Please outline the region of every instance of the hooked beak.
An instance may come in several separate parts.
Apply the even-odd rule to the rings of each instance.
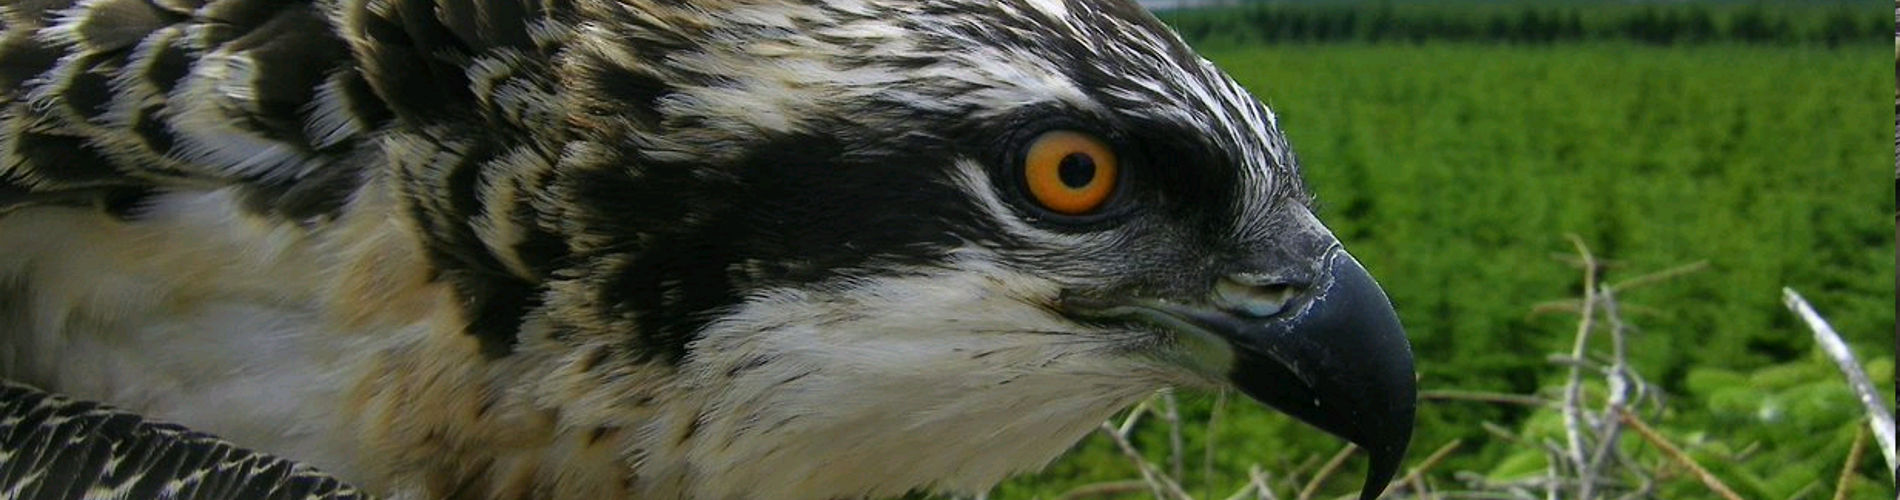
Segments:
[[[1397,470],[1412,434],[1416,397],[1413,360],[1410,345],[1386,295],[1364,268],[1344,250],[1334,245],[1325,256],[1324,270],[1313,285],[1280,301],[1216,300],[1216,306],[1197,306],[1152,300],[1106,301],[1085,299],[1065,300],[1063,307],[1081,316],[1098,319],[1136,320],[1172,331],[1191,342],[1198,338],[1232,350],[1213,363],[1234,386],[1256,400],[1318,428],[1357,444],[1370,454],[1370,467],[1360,498],[1370,500],[1380,495]]]

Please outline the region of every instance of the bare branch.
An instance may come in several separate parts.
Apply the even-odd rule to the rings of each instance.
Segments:
[[[1585,259],[1576,255],[1560,253],[1552,253],[1551,256],[1554,259],[1572,266],[1581,268],[1586,266]],[[1627,263],[1611,259],[1604,259],[1592,257],[1589,262],[1593,262],[1595,267],[1599,269],[1615,269],[1623,267]],[[1575,233],[1570,233],[1565,236],[1574,242],[1581,240]]]
[[[1609,394],[1605,403],[1604,417],[1598,419],[1599,427],[1593,432],[1598,445],[1586,463],[1579,464],[1579,498],[1594,498],[1596,491],[1596,481],[1603,468],[1604,462],[1614,451],[1620,430],[1619,419],[1606,417],[1624,412],[1633,375],[1628,365],[1625,338],[1627,328],[1618,312],[1614,285],[1600,288],[1598,298],[1607,321],[1611,324],[1610,331],[1612,342],[1611,364],[1606,371]]]
[[[1741,498],[1723,482],[1708,471],[1686,453],[1651,428],[1635,415],[1626,410],[1620,413],[1620,418],[1647,441],[1672,459],[1687,468],[1712,491],[1726,500],[1741,500]]]
[[[1450,389],[1438,390],[1419,391],[1419,400],[1464,401],[1472,401],[1537,407],[1549,405],[1553,402],[1540,396],[1478,391],[1470,391]]]
[[[1855,469],[1859,466],[1868,437],[1867,429],[1863,427],[1856,427],[1856,434],[1836,483],[1836,487],[1833,500],[1847,500],[1851,487]]]
[[[1176,398],[1171,389],[1162,389],[1161,396],[1163,406],[1162,419],[1167,423],[1169,432],[1169,452],[1168,456],[1171,476],[1177,481],[1184,477],[1184,458],[1185,452],[1182,433],[1182,424]]]
[[[1411,487],[1414,492],[1415,498],[1426,499],[1434,498],[1435,496],[1428,485],[1421,476],[1414,475],[1408,477],[1408,480],[1403,482]]]
[[[1583,379],[1581,366],[1573,363],[1568,370],[1562,403],[1562,414],[1567,443],[1567,461],[1581,467],[1589,462],[1585,452],[1588,446],[1584,432],[1584,412],[1582,398]],[[1580,310],[1582,314],[1569,358],[1575,360],[1585,360],[1587,344],[1593,325],[1598,297],[1597,275],[1599,270],[1595,257],[1579,236],[1570,233],[1569,238],[1575,247],[1581,259],[1584,276],[1584,296]],[[1582,486],[1577,500],[1592,500],[1588,486]]]
[[[1219,442],[1218,434],[1220,429],[1221,417],[1224,413],[1230,392],[1229,388],[1218,391],[1207,421],[1203,448],[1202,467],[1203,491],[1211,491],[1213,483],[1213,468],[1215,453],[1215,444]]]
[[[1262,483],[1258,483],[1251,480],[1242,485],[1239,489],[1224,500],[1245,500],[1251,496],[1255,496],[1259,495],[1256,491]],[[1253,474],[1259,474],[1258,464],[1250,466],[1249,474],[1251,479]]]
[[[1108,435],[1125,457],[1135,464],[1142,476],[1144,482],[1148,484],[1152,494],[1159,500],[1171,499],[1188,500],[1192,499],[1175,481],[1160,470],[1157,466],[1140,454],[1126,436],[1109,423],[1105,422],[1099,428]]]
[[[1114,429],[1115,433],[1124,437],[1130,434],[1143,415],[1152,411],[1152,404],[1155,398],[1151,396],[1145,399],[1132,408],[1119,426]]]
[[[1609,285],[1611,289],[1618,292],[1642,287],[1665,281],[1684,275],[1705,270],[1708,266],[1708,261],[1702,260],[1646,274]]]
[[[1277,496],[1270,486],[1269,479],[1269,475],[1260,469],[1257,464],[1250,468],[1249,474],[1250,482],[1257,494],[1260,500],[1279,500]]]
[[[1544,315],[1561,313],[1574,314],[1581,314],[1581,301],[1576,299],[1563,299],[1542,302],[1532,305],[1530,312],[1526,314],[1525,319],[1533,319]],[[1624,310],[1634,316],[1641,316],[1658,317],[1663,315],[1663,311],[1656,308],[1631,304],[1624,304]]]
[[[1127,480],[1123,481],[1113,481],[1089,484],[1078,486],[1065,492],[1056,498],[1056,500],[1078,500],[1101,497],[1107,497],[1136,492],[1148,489],[1148,483],[1138,480]]]
[[[1480,423],[1481,428],[1493,436],[1520,445],[1526,444],[1521,438],[1511,430],[1498,425],[1492,422],[1487,421]]]
[[[1411,483],[1416,493],[1422,496],[1427,493],[1421,481],[1424,472],[1434,467],[1462,445],[1462,439],[1453,439],[1430,454],[1416,466],[1411,468],[1405,476],[1399,479],[1396,483]],[[1391,490],[1388,485],[1387,491]]]
[[[1348,444],[1328,460],[1324,465],[1297,495],[1298,500],[1310,500],[1329,477],[1337,471],[1344,463],[1351,453],[1357,449],[1356,445]]]
[[[1802,296],[1791,288],[1783,287],[1783,302],[1807,323],[1824,352],[1835,362],[1847,380],[1850,388],[1866,408],[1872,430],[1887,463],[1890,474],[1895,473],[1897,465],[1895,454],[1895,422],[1893,414],[1886,404],[1885,398],[1875,387],[1849,347],[1824,318],[1820,316]]]
[[[1548,314],[1563,313],[1582,314],[1581,301],[1574,299],[1561,299],[1537,303],[1532,306],[1530,311],[1525,318],[1533,318]]]
[[[1586,358],[1582,358],[1574,357],[1569,355],[1553,353],[1546,357],[1546,361],[1551,363],[1576,369],[1600,370],[1600,366],[1596,363]]]

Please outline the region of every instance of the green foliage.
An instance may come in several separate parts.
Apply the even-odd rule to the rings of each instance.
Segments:
[[[1326,42],[1422,43],[1427,41],[1494,42],[1541,44],[1595,40],[1621,40],[1663,45],[1720,42],[1743,43],[1814,43],[1832,46],[1847,43],[1885,43],[1894,26],[1880,2],[1765,3],[1557,2],[1257,2],[1234,7],[1163,12],[1160,16],[1196,46],[1242,46],[1255,43]]]
[[[1837,367],[1817,353],[1800,359],[1747,371],[1707,366],[1692,368],[1680,391],[1672,391],[1666,411],[1659,414],[1639,404],[1637,413],[1671,441],[1745,498],[1793,498],[1831,491],[1857,431],[1864,428],[1863,410],[1843,382]],[[1625,430],[1618,443],[1621,450],[1649,470],[1661,470],[1657,498],[1702,498],[1711,496],[1705,486],[1688,476],[1687,469],[1633,432]],[[1488,470],[1487,479],[1499,482],[1545,475],[1546,453],[1534,447],[1519,447]],[[1565,432],[1559,408],[1540,408],[1515,427],[1519,439],[1531,442],[1563,443]],[[1857,485],[1849,499],[1891,499],[1894,493],[1870,443],[1858,468]],[[1891,381],[1893,360],[1883,355],[1866,364],[1872,378]],[[1602,400],[1602,384],[1588,384],[1585,399],[1595,408]],[[1546,391],[1555,394],[1555,385]]]
[[[1749,490],[1742,493],[1759,498],[1791,498],[1804,489],[1831,490],[1834,474],[1817,474],[1813,471],[1839,471],[1860,421],[1856,418],[1862,411],[1833,363],[1818,354],[1746,372],[1716,367],[1694,368],[1685,382],[1684,398],[1673,403],[1679,413],[1668,428],[1679,435],[1703,434],[1713,440],[1718,429],[1723,447],[1710,446],[1701,451]],[[1869,458],[1860,463],[1860,477],[1866,480],[1854,498],[1892,498],[1893,488],[1881,485],[1887,476],[1869,443]],[[1892,381],[1893,358],[1880,356],[1864,364],[1874,380]],[[1789,464],[1810,465],[1816,468],[1803,470]]]
[[[1751,498],[1825,497],[1832,489],[1861,413],[1831,365],[1816,355],[1810,333],[1778,301],[1782,285],[1802,291],[1870,364],[1875,380],[1891,395],[1894,249],[1890,233],[1894,202],[1886,190],[1892,112],[1884,105],[1891,80],[1881,46],[1793,46],[1708,45],[1666,48],[1624,42],[1548,46],[1454,44],[1265,46],[1213,50],[1207,55],[1275,108],[1321,205],[1320,215],[1385,286],[1414,340],[1423,391],[1453,389],[1555,396],[1565,373],[1545,356],[1567,351],[1576,329],[1574,314],[1533,314],[1538,305],[1580,295],[1579,271],[1553,256],[1573,253],[1563,234],[1576,233],[1612,265],[1604,278],[1611,282],[1689,262],[1708,261],[1708,270],[1621,294],[1635,369],[1660,387],[1668,410],[1643,417],[1740,492]],[[1243,400],[1235,400],[1216,429],[1189,422],[1185,486],[1204,497],[1223,498],[1243,482],[1247,465],[1257,463],[1284,484],[1299,485],[1342,443]],[[1433,484],[1458,488],[1457,470],[1505,480],[1542,469],[1543,457],[1481,430],[1486,421],[1525,436],[1561,436],[1561,420],[1552,409],[1462,401],[1423,401],[1409,466],[1454,438],[1465,444],[1427,476]],[[1007,483],[992,498],[1051,498],[1079,484],[1140,477],[1107,441],[1094,438],[1043,474]],[[1893,498],[1893,488],[1871,447],[1857,477],[1857,498]],[[1711,498],[1711,494],[1683,473],[1667,478],[1660,498]],[[1166,431],[1151,420],[1135,438],[1153,458],[1166,455]],[[1666,469],[1671,465],[1645,442],[1627,434],[1620,444],[1639,459]],[[1356,460],[1324,490],[1330,495],[1348,493],[1364,463]],[[1212,397],[1183,401],[1188,420],[1206,420]],[[1201,474],[1199,449],[1210,441],[1217,446],[1211,477]]]

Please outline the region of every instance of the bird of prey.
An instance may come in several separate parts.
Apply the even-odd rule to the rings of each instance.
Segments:
[[[1411,434],[1415,393],[1411,350],[1385,293],[1320,221],[1274,114],[1135,3],[1124,0],[5,0],[0,12],[0,375],[8,379],[0,492],[65,491],[100,497],[164,475],[171,486],[239,474],[326,474],[363,492],[389,498],[803,500],[888,497],[915,491],[976,492],[1049,462],[1111,415],[1163,387],[1231,388],[1368,450],[1372,469],[1362,494],[1376,497],[1396,469]],[[147,451],[209,448],[249,457],[239,467],[218,459],[155,461]]]

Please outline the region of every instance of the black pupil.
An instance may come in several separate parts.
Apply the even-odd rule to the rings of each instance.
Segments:
[[[1092,157],[1084,153],[1072,153],[1063,157],[1058,167],[1058,175],[1063,184],[1071,188],[1081,188],[1087,186],[1093,181],[1096,174],[1096,166]]]

